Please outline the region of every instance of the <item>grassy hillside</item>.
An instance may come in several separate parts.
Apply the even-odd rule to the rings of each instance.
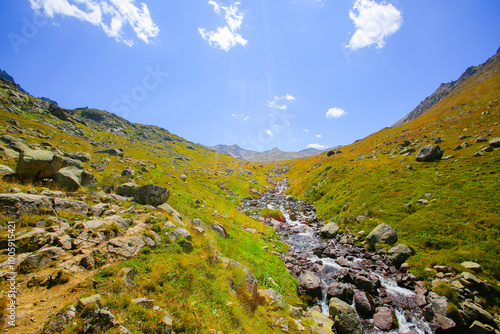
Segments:
[[[22,331],[41,326],[47,318],[65,304],[73,303],[82,296],[100,293],[104,303],[118,318],[121,323],[134,332],[149,333],[157,332],[160,321],[158,314],[130,303],[131,298],[146,296],[168,311],[174,319],[173,326],[176,332],[207,332],[211,329],[225,332],[262,333],[280,332],[280,327],[275,326],[276,319],[289,317],[288,313],[273,306],[261,306],[251,313],[245,301],[231,290],[229,282],[241,280],[241,271],[225,268],[213,258],[221,255],[239,262],[250,269],[259,281],[259,288],[271,287],[283,295],[290,304],[298,301],[296,294],[296,279],[289,274],[277,253],[287,249],[271,228],[240,213],[235,209],[241,198],[250,197],[270,189],[276,166],[258,164],[230,158],[189,142],[157,127],[130,123],[109,113],[92,109],[63,110],[63,115],[49,112],[49,104],[20,92],[8,81],[0,81],[0,135],[7,135],[22,139],[26,145],[63,153],[88,152],[93,157],[84,167],[97,177],[97,186],[83,187],[74,195],[92,205],[102,202],[103,189],[109,189],[126,182],[120,171],[129,165],[136,173],[132,181],[139,185],[152,184],[168,187],[171,193],[168,203],[188,221],[199,217],[206,225],[220,223],[228,232],[230,237],[224,238],[209,230],[202,236],[193,236],[194,250],[190,253],[183,252],[179,244],[171,243],[163,233],[161,247],[145,250],[137,257],[124,262],[113,263],[104,270],[99,269],[74,275],[67,284],[75,284],[71,290],[55,287],[49,291],[44,287],[30,287],[28,281],[43,275],[47,272],[40,270],[19,277],[20,289],[28,300],[21,300],[19,304],[35,302],[36,323],[23,319],[27,324],[18,328]],[[160,232],[171,217],[139,205],[124,215],[137,223],[144,223],[153,231]],[[0,180],[0,194],[15,191],[40,193],[49,186],[40,182],[14,180]],[[124,267],[132,267],[137,273],[138,288],[131,292],[124,291],[116,274]],[[48,215],[25,216],[15,220],[19,235],[31,231],[39,221],[52,218]],[[0,163],[16,169],[17,159],[5,145],[2,149]],[[95,154],[95,151],[107,147],[124,148],[124,157]],[[72,214],[64,214],[54,218],[64,218],[72,225],[88,218]],[[110,206],[118,211],[128,209],[131,204],[111,200]],[[51,295],[50,302],[58,308],[48,311],[39,300]],[[0,216],[0,224],[5,227],[12,217]],[[1,255],[0,262],[6,260],[7,255]],[[181,180],[181,175],[186,175],[186,181]],[[292,333],[297,329],[290,327]]]
[[[289,164],[290,193],[316,204],[320,217],[342,223],[347,230],[368,232],[380,222],[386,222],[395,228],[402,242],[414,248],[417,254],[409,259],[413,272],[423,279],[432,273],[423,269],[437,264],[452,265],[459,269],[461,261],[474,261],[483,265],[485,277],[500,279],[500,179],[498,175],[498,163],[500,159],[500,151],[497,149],[474,158],[475,153],[488,146],[488,142],[477,138],[483,137],[487,140],[500,136],[500,58],[498,54],[485,65],[485,70],[470,77],[449,95],[419,117],[401,126],[384,129],[350,145],[339,148],[344,153],[299,160]],[[438,143],[446,155],[453,156],[436,162],[416,162],[414,152],[406,156],[398,154],[406,148],[414,148],[417,152],[422,145]],[[453,149],[467,141],[470,146],[455,150]]]

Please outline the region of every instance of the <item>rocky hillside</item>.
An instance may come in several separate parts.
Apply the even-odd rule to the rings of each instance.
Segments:
[[[440,87],[430,96],[420,103],[417,107],[392,126],[399,126],[418,117],[431,108],[444,98],[451,94],[459,91],[464,88],[467,83],[469,78],[474,77],[472,80],[485,80],[492,72],[492,68],[499,68],[500,58],[500,49],[498,49],[497,53],[486,62],[478,66],[474,66],[470,67],[462,74],[458,80],[447,83],[442,83]]]
[[[237,145],[217,145],[215,146],[208,147],[208,148],[220,153],[230,154],[229,155],[235,158],[239,158],[247,160],[250,160],[260,154],[260,152],[255,151],[251,150],[247,150],[242,148]]]
[[[67,110],[19,91],[14,83],[0,78],[0,172],[3,176],[0,182],[0,282],[4,292],[0,297],[2,325],[8,333],[203,333],[208,332],[281,333],[283,329],[295,334],[305,327],[322,325],[321,320],[311,317],[311,310],[301,306],[296,291],[297,280],[286,269],[280,257],[287,249],[272,228],[238,211],[237,207],[242,198],[252,198],[270,190],[278,175],[276,166],[256,164],[231,158],[187,141],[159,127],[135,124],[107,112],[88,108]],[[17,297],[15,327],[10,327],[7,306],[12,299],[7,292],[12,286]],[[133,170],[128,183],[123,172],[127,166]]]
[[[328,222],[336,223],[340,230],[352,233],[354,243],[360,247],[371,245],[382,256],[393,250],[387,241],[370,243],[369,232],[381,224],[387,224],[397,232],[399,241],[415,253],[404,262],[405,268],[419,279],[429,292],[425,294],[428,303],[431,291],[446,298],[442,312],[434,308],[435,321],[443,320],[440,331],[475,333],[474,324],[469,321],[467,301],[491,314],[479,322],[492,327],[483,332],[493,333],[498,326],[498,317],[493,315],[500,313],[499,283],[500,275],[500,213],[498,204],[500,200],[500,180],[497,167],[500,160],[500,63],[498,54],[456,86],[453,92],[442,98],[422,115],[400,126],[387,128],[334,152],[288,163],[289,194],[315,204],[318,216]],[[483,292],[476,286],[476,298],[471,295],[470,285],[462,285],[461,272],[472,272],[477,279],[476,284],[489,284]],[[453,324],[440,316],[453,320]],[[467,328],[460,327],[465,323]]]

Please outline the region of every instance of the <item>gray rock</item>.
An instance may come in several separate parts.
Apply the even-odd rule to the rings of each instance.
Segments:
[[[329,222],[324,226],[323,227],[320,232],[321,237],[329,239],[335,238],[337,234],[340,229],[338,225],[337,224],[333,222]]]
[[[494,324],[494,317],[480,306],[474,303],[468,301],[464,301],[466,302],[460,304],[461,308],[463,311],[462,316],[463,314],[464,319],[467,323],[471,323],[476,320],[480,321],[487,324]]]
[[[474,270],[472,271],[478,272],[482,271],[482,266],[479,264],[474,262],[468,261],[466,261],[461,263],[462,266],[469,270]]]
[[[172,219],[176,225],[184,226],[183,219],[182,215],[176,211],[176,210],[166,203],[165,203],[155,207],[158,211],[167,213]]]
[[[146,235],[142,235],[129,237],[124,237],[112,239],[108,242],[107,249],[108,253],[114,257],[127,259],[136,256],[145,246],[151,247],[155,247],[157,244],[157,240],[159,240],[159,236],[152,231],[148,231],[149,234],[153,235],[153,239]]]
[[[383,223],[381,223],[370,232],[366,239],[369,245],[373,247],[377,244],[394,244],[398,238],[396,233],[394,229],[390,225]]]
[[[320,278],[310,271],[306,271],[301,274],[299,281],[299,288],[303,294],[307,295],[313,298],[322,298],[322,293],[321,282]]]
[[[68,191],[76,191],[81,185],[81,170],[74,167],[66,167],[57,171],[53,178],[54,183]]]
[[[394,313],[390,308],[386,307],[382,307],[377,310],[377,312],[373,317],[373,322],[375,326],[381,330],[386,331],[399,328],[398,327],[398,322],[397,318]]]
[[[91,159],[91,154],[89,153],[83,152],[75,152],[74,154],[66,153],[65,156],[70,158],[73,159],[78,160],[84,163],[87,162],[89,162]]]
[[[16,217],[25,214],[29,215],[31,214],[35,214],[52,213],[53,209],[53,202],[52,198],[46,196],[40,195],[35,195],[20,193],[15,193],[13,194],[0,194],[0,211],[7,215]]]
[[[122,184],[116,188],[116,194],[126,197],[134,197],[135,195],[136,190],[138,187],[139,186],[135,183],[131,182],[127,183]]]
[[[407,246],[403,244],[398,244],[398,245],[390,249],[387,254],[387,259],[390,265],[393,265],[397,267],[400,267],[413,253],[412,249]]]
[[[114,156],[123,157],[124,155],[124,150],[120,148],[119,149],[115,148],[110,148],[106,149],[100,150],[94,152],[94,153],[99,154],[107,154],[110,156]]]
[[[418,152],[416,156],[416,160],[420,162],[430,162],[441,159],[443,155],[443,151],[441,149],[438,145],[427,145],[423,147],[422,147],[420,151]]]
[[[54,208],[57,213],[68,212],[72,212],[76,214],[82,215],[86,215],[88,211],[88,208],[86,202],[81,201],[55,197],[53,200],[54,202]]]
[[[76,316],[76,307],[72,306],[68,308],[61,311],[56,314],[56,316],[46,323],[41,332],[41,334],[58,334],[64,331],[64,330],[71,322]]]
[[[11,175],[16,173],[9,167],[5,165],[0,164],[0,175]]]
[[[182,181],[186,182],[187,178],[187,176],[183,174],[182,173],[179,177]]]
[[[257,291],[259,300],[259,304],[264,305],[272,306],[275,305],[280,309],[284,309],[286,305],[285,299],[282,295],[270,288],[271,289],[263,290],[259,290]]]
[[[176,240],[178,238],[176,237],[181,237],[187,240],[192,240],[192,236],[190,232],[187,230],[183,228],[179,227],[180,228],[177,228],[169,234],[169,238],[172,242]]]
[[[375,310],[375,306],[372,299],[370,295],[363,291],[356,291],[354,295],[355,307],[357,312],[361,315],[369,318],[374,314]]]
[[[147,205],[158,206],[164,204],[168,199],[170,194],[168,189],[160,186],[152,185],[154,184],[149,184],[136,188],[134,198],[136,202],[140,204]]]
[[[337,298],[342,300],[346,302],[349,302],[348,294],[346,288],[346,286],[342,283],[337,283],[333,282],[335,283],[330,284],[327,289],[327,296],[331,298]]]
[[[132,299],[131,301],[133,304],[140,305],[145,308],[152,309],[154,305],[154,301],[153,299],[149,299],[145,297],[141,297],[141,298]]]
[[[447,317],[440,314],[436,314],[435,317],[435,322],[438,326],[439,328],[439,332],[444,333],[453,333],[456,328],[456,323],[451,319]]]
[[[337,334],[363,334],[363,328],[359,317],[353,307],[341,300],[337,298],[333,298],[330,300],[329,307],[330,314],[333,318],[334,322],[334,326]]]
[[[196,226],[197,227],[201,227],[199,228],[205,229],[207,228],[205,224],[200,218],[197,218],[192,221],[192,225]]]
[[[487,142],[488,141],[485,137],[479,136],[481,137],[476,138],[475,143]]]
[[[216,224],[211,224],[210,226],[213,231],[214,231],[222,237],[224,238],[228,238],[229,237],[229,233],[227,231],[224,226],[217,222],[214,223]]]
[[[490,139],[489,144],[491,146],[495,148],[496,148],[500,147],[500,137],[497,137]]]
[[[50,165],[54,156],[53,152],[42,150],[32,150],[28,149],[21,153],[19,157],[16,169],[16,173],[22,178],[35,178],[45,169]]]

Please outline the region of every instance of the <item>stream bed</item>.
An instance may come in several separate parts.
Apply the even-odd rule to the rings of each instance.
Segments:
[[[287,184],[285,180],[277,183],[274,191],[266,193],[257,199],[244,200],[240,209],[247,212],[253,212],[254,218],[259,219],[256,213],[263,209],[280,210],[285,218],[281,221],[269,218],[265,219],[265,223],[270,225],[276,230],[282,241],[289,245],[289,251],[281,256],[288,271],[300,280],[298,292],[310,306],[329,316],[329,300],[333,297],[339,298],[354,307],[359,315],[364,328],[363,332],[368,334],[383,333],[415,333],[422,334],[433,333],[429,325],[424,319],[424,312],[419,306],[419,295],[414,291],[420,287],[412,274],[402,272],[384,262],[384,252],[379,253],[356,246],[357,238],[349,231],[330,239],[324,239],[319,235],[324,223],[316,217],[316,211],[314,206],[286,195]],[[390,310],[388,319],[374,314],[384,307]],[[375,325],[386,328],[382,330]]]

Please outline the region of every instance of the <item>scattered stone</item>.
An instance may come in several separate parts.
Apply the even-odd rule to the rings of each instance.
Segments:
[[[334,320],[334,326],[337,334],[363,334],[363,328],[359,317],[354,308],[348,304],[341,300],[337,298],[331,298],[329,305],[329,311]]]
[[[133,304],[140,305],[145,308],[150,309],[152,309],[154,305],[154,301],[153,299],[149,299],[145,297],[141,297],[141,298],[132,299],[131,301]]]
[[[479,136],[481,137],[476,138],[475,143],[487,142],[488,141],[485,137]]]
[[[138,187],[139,186],[135,183],[131,182],[127,183],[126,183],[119,185],[116,189],[116,194],[126,197],[134,197],[135,195],[136,190]]]
[[[0,175],[11,175],[16,173],[9,167],[5,165],[0,164]]]
[[[340,230],[339,226],[335,223],[333,222],[329,222],[321,229],[320,233],[321,237],[328,239],[330,239],[335,238],[338,233],[339,229]]]
[[[376,312],[373,317],[373,322],[375,326],[381,330],[385,331],[389,331],[393,329],[397,329],[398,327],[398,322],[397,318],[394,313],[390,308],[386,307],[382,307],[377,310],[377,314]]]
[[[143,205],[147,205],[158,206],[166,203],[170,195],[169,190],[163,187],[154,185],[152,184],[137,187],[134,196],[136,202]]]
[[[482,266],[479,264],[474,262],[466,261],[461,263],[462,266],[469,270],[474,270],[472,271],[478,272],[482,271]]]
[[[469,328],[470,333],[475,334],[493,334],[495,333],[495,329],[491,326],[484,324],[476,320],[472,324]]]
[[[435,145],[426,145],[418,152],[416,156],[416,160],[420,162],[430,162],[441,159],[443,155],[443,152],[439,146]]]
[[[396,233],[394,229],[390,225],[382,223],[372,230],[366,238],[366,242],[373,247],[377,244],[394,244],[398,238]]]
[[[309,296],[313,298],[321,298],[322,294],[321,282],[320,278],[316,276],[312,271],[306,271],[302,273],[299,279],[299,290],[305,295]]]
[[[282,295],[270,288],[271,289],[263,290],[259,290],[257,291],[259,300],[259,304],[264,305],[272,306],[274,305],[280,309],[284,309],[286,305],[285,299]]]
[[[490,139],[489,144],[491,146],[495,148],[496,148],[500,147],[500,137],[497,137]]]
[[[390,265],[394,265],[394,266],[398,267],[402,264],[414,253],[411,248],[403,244],[398,244],[398,245],[390,249],[387,254],[387,259]]]
[[[168,235],[170,240],[173,242],[179,237],[181,237],[187,240],[192,240],[192,236],[190,232],[187,230],[183,228],[179,227],[180,228],[177,228]]]
[[[354,299],[356,311],[361,315],[369,318],[374,314],[375,310],[375,306],[372,299],[370,295],[369,295],[364,291],[356,291],[354,295]]]
[[[213,231],[214,231],[222,237],[224,238],[228,238],[229,237],[229,233],[227,231],[224,226],[217,222],[214,223],[216,224],[211,224],[210,226]]]
[[[471,156],[476,157],[480,157],[484,156],[484,152],[480,151],[479,151],[475,153]]]
[[[179,177],[182,181],[186,182],[187,178],[187,176],[183,174],[182,173]]]
[[[96,154],[107,154],[110,156],[114,156],[123,157],[124,155],[124,150],[120,148],[119,149],[115,148],[109,148],[107,149],[106,149],[95,151]]]

